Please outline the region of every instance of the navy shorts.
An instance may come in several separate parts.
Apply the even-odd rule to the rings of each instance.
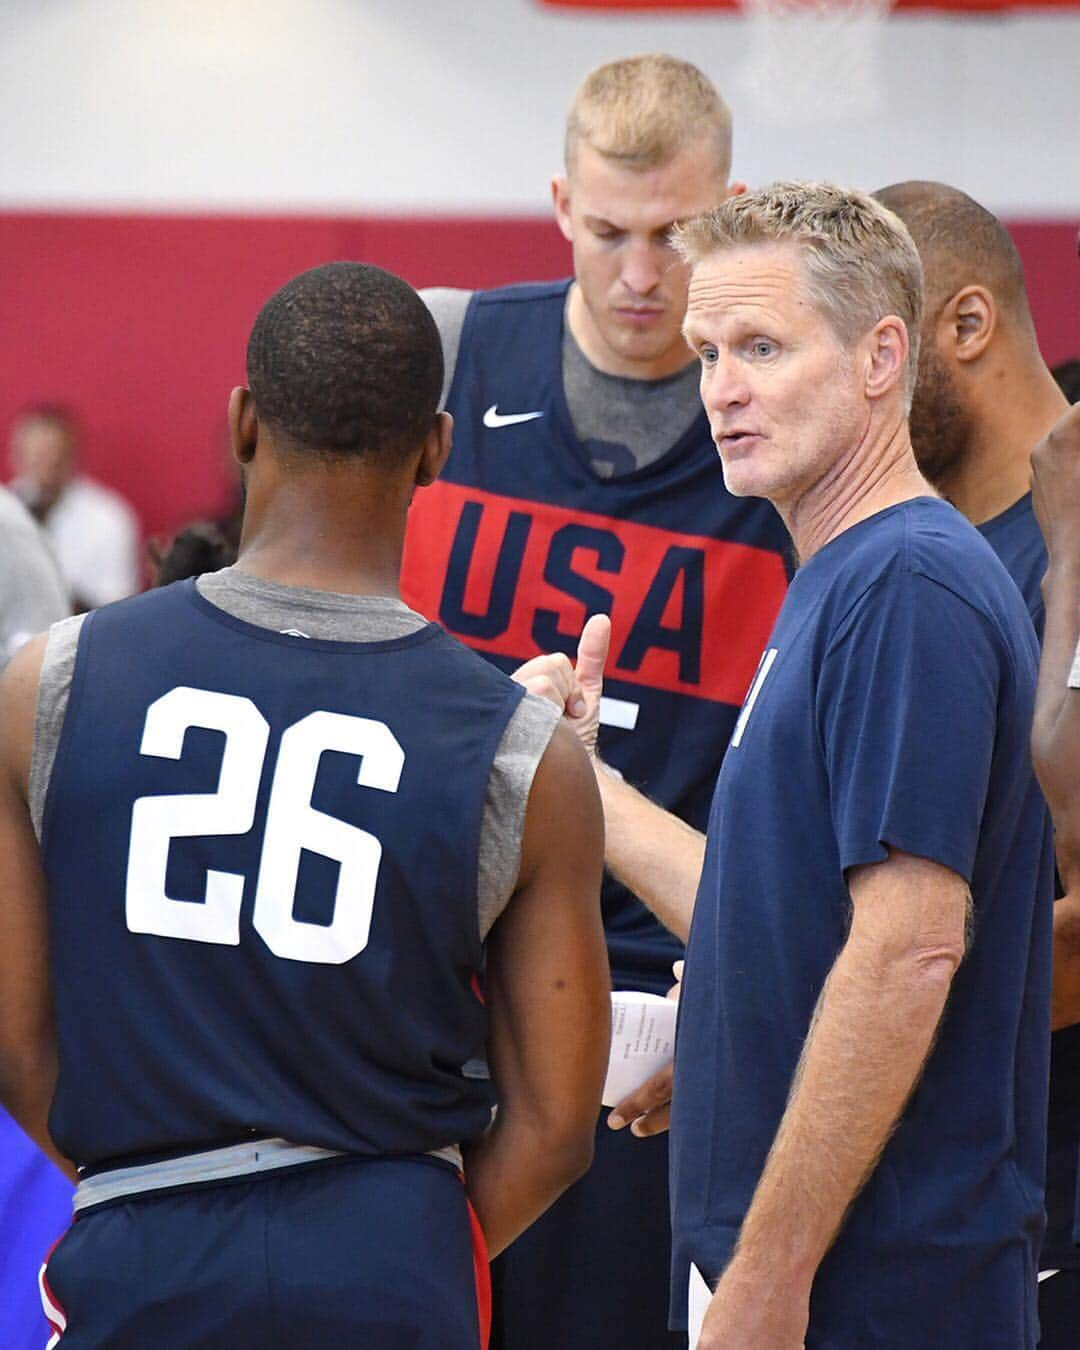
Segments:
[[[314,1350],[337,1346],[378,1350],[483,1350],[490,1315],[486,1255],[459,1175],[451,1165],[429,1158],[363,1159],[348,1156],[203,1186],[109,1202],[82,1213],[52,1252],[42,1276],[42,1297],[58,1335],[51,1343],[64,1350]]]

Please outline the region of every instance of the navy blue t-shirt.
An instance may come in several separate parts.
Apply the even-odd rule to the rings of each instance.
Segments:
[[[714,1279],[727,1261],[777,1129],[819,993],[848,933],[847,868],[883,861],[892,848],[937,861],[968,880],[974,898],[973,941],[955,978],[935,1047],[902,1119],[815,1278],[807,1346],[815,1350],[1014,1349],[1035,1345],[1034,1270],[1042,1230],[1053,868],[1049,821],[1031,772],[1027,746],[1038,661],[1035,633],[1016,588],[984,540],[952,507],[936,499],[917,499],[880,513],[839,535],[797,573],[724,759],[711,812],[707,852],[688,950],[677,1050],[672,1132],[674,1217],[673,1314],[683,1316],[689,1261]]]
[[[562,651],[573,657],[584,621],[593,613],[610,613],[613,633],[598,740],[602,756],[635,786],[698,829],[704,829],[719,764],[760,653],[785,592],[790,541],[779,516],[767,501],[730,495],[703,410],[657,461],[631,472],[602,478],[593,465],[597,445],[578,440],[560,378],[564,310],[569,281],[478,292],[470,299],[447,406],[455,418],[454,448],[438,483],[417,493],[410,511],[401,587],[405,601],[507,672],[540,653]],[[666,992],[681,945],[625,887],[607,875],[601,898],[614,987]]]

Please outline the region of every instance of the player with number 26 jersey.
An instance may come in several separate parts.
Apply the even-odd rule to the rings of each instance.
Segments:
[[[50,885],[60,1068],[50,1127],[60,1149],[82,1165],[258,1135],[278,1136],[357,1154],[421,1153],[480,1135],[489,1119],[486,1085],[461,1075],[462,1065],[483,1051],[487,1020],[473,984],[482,960],[476,905],[477,845],[484,791],[500,736],[523,691],[431,625],[393,643],[316,642],[247,625],[205,601],[191,582],[92,613],[83,623],[69,701],[43,821],[43,856]],[[452,783],[456,809],[440,813],[433,786]]]

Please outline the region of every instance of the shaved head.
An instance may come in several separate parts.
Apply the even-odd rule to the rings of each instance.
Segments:
[[[1021,262],[1013,240],[999,220],[967,194],[945,184],[929,181],[907,181],[880,189],[872,195],[903,221],[915,243],[923,263],[925,292],[924,312],[927,323],[933,322],[949,299],[965,286],[980,285],[992,293],[1000,309],[1010,318],[1030,327],[1031,322]]]
[[[922,259],[924,279],[923,327],[917,378],[909,422],[912,445],[922,473],[942,490],[968,463],[976,435],[977,408],[971,402],[971,391],[940,339],[939,324],[950,302],[968,287],[978,287],[988,294],[1000,319],[1000,332],[1010,331],[1034,349],[1036,341],[1019,255],[1008,231],[995,216],[962,191],[940,182],[912,181],[890,185],[872,195],[904,222]]]

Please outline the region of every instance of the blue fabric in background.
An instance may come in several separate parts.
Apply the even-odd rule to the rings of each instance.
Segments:
[[[71,1222],[72,1185],[28,1138],[5,1111],[0,1107],[0,1344],[7,1350],[42,1350],[51,1334],[43,1313],[38,1290],[38,1273],[45,1255]]]

